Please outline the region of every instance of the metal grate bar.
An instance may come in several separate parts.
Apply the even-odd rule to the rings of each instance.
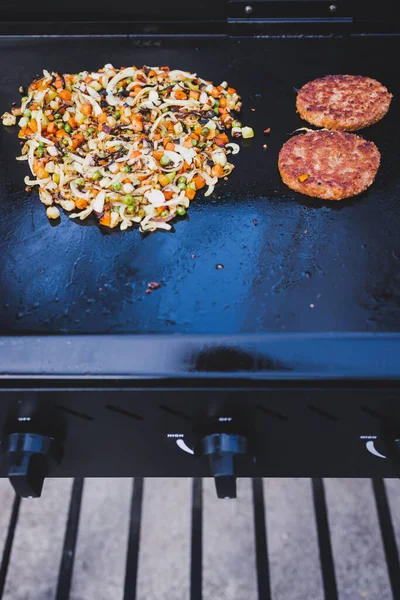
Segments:
[[[140,538],[141,522],[143,495],[143,486],[144,488],[143,478],[135,478],[133,482],[133,486],[129,532],[125,579],[124,596],[124,600],[135,600],[136,596],[137,578],[138,572],[139,554]]]
[[[203,526],[203,509],[202,486],[202,482],[201,478],[194,478],[192,489],[192,524],[191,547],[190,588],[190,600],[202,600],[202,548]]]
[[[3,554],[0,567],[0,600],[3,596],[9,564],[13,543],[16,526],[17,524],[21,500],[19,496],[15,496],[11,513],[7,535],[4,547]]]
[[[318,539],[325,600],[339,600],[333,558],[330,536],[326,500],[323,480],[320,478],[313,478],[312,482],[314,506],[317,528]]]
[[[373,479],[372,481],[377,510],[386,560],[391,587],[394,599],[400,598],[400,571],[399,556],[391,516],[385,485],[382,479]]]
[[[78,535],[79,522],[84,483],[84,479],[80,478],[74,480],[71,496],[63,549],[60,566],[58,580],[56,596],[56,600],[68,600],[70,595],[75,555],[76,544]]]
[[[261,478],[254,478],[252,483],[253,493],[254,518],[256,553],[257,578],[258,594],[259,600],[271,600],[270,580],[267,541],[267,537],[263,483]]]

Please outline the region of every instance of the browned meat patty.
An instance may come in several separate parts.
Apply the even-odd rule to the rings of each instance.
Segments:
[[[278,166],[283,182],[292,189],[306,195],[329,200],[341,200],[359,194],[370,186],[373,182],[380,164],[380,153],[373,142],[367,141],[359,136],[339,131],[328,131],[324,130],[300,134],[288,140],[283,146],[279,155]]]
[[[383,118],[389,109],[392,97],[387,88],[377,81],[368,77],[349,75],[329,75],[304,84],[297,96],[296,107],[301,118],[316,126],[331,129],[350,131],[358,130],[371,125]]]

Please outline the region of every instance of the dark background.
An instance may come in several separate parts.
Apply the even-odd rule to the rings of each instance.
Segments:
[[[326,38],[215,39],[199,38],[141,39],[125,37],[69,38],[0,38],[0,109],[8,110],[12,101],[19,99],[18,86],[27,85],[42,68],[71,72],[98,68],[108,61],[118,65],[167,64],[172,68],[184,68],[219,83],[225,79],[243,95],[243,122],[254,127],[256,134],[233,160],[236,167],[228,182],[222,180],[211,197],[197,196],[186,217],[176,222],[173,233],[141,234],[137,231],[101,231],[92,219],[82,224],[63,215],[59,224],[50,223],[35,191],[26,194],[23,178],[28,172],[27,165],[14,161],[20,149],[16,129],[0,129],[0,333],[96,333],[119,332],[200,333],[370,331],[398,331],[400,322],[399,159],[398,125],[399,119],[398,37],[330,37]],[[279,149],[294,129],[306,124],[296,116],[294,87],[301,87],[307,80],[330,73],[354,73],[378,78],[395,95],[389,114],[378,124],[360,133],[378,144],[383,160],[375,184],[359,197],[338,203],[323,202],[297,195],[284,186],[276,169]],[[159,281],[163,287],[149,295],[145,293],[149,281]],[[270,137],[263,136],[264,128],[271,127]]]

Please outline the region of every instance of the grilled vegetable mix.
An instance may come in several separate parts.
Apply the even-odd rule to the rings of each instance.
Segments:
[[[229,142],[228,131],[235,137],[253,135],[251,128],[243,128],[237,117],[241,107],[240,96],[225,81],[218,87],[194,74],[166,67],[116,68],[108,64],[96,72],[65,75],[43,71],[43,77],[34,81],[23,98],[21,106],[2,116],[4,125],[13,125],[18,121],[20,138],[26,141],[17,160],[27,160],[34,178],[25,177],[26,186],[39,186],[40,200],[46,205],[48,218],[59,218],[59,212],[55,204],[72,213],[69,217],[83,220],[93,212],[104,226],[125,229],[138,222],[142,231],[171,228],[168,222],[177,215],[183,215],[198,191],[206,187],[205,196],[211,194],[218,179],[229,175],[233,168],[227,157],[239,151],[239,145]]]

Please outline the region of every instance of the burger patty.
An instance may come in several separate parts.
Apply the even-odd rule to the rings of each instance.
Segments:
[[[278,166],[283,182],[292,189],[306,195],[329,200],[340,200],[359,194],[366,189],[373,183],[380,164],[380,153],[373,142],[367,141],[359,136],[339,131],[323,131],[310,132],[293,137],[284,144],[279,154]]]
[[[377,81],[368,77],[349,75],[328,75],[305,84],[299,91],[296,101],[296,107],[301,118],[316,126],[331,129],[354,131],[371,125],[379,121],[388,112],[392,97],[387,88]]]

